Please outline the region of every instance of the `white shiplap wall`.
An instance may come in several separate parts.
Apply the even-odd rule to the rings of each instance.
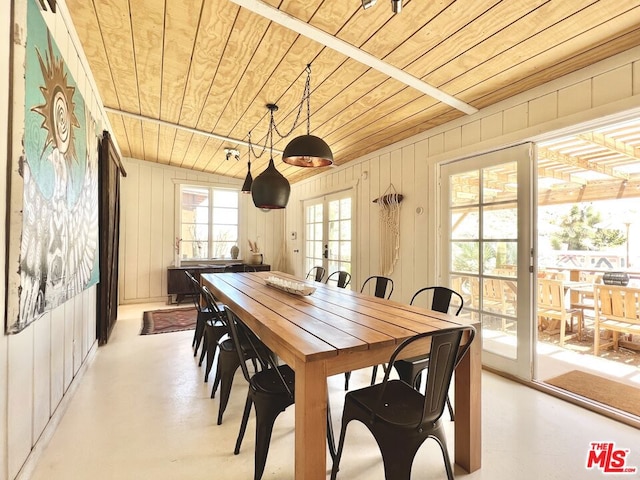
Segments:
[[[292,202],[286,212],[286,232],[299,232],[295,242],[287,234],[286,263],[292,273],[303,277],[303,221],[301,201],[354,186],[357,203],[356,241],[353,247],[355,258],[353,288],[358,289],[367,276],[378,274],[379,240],[378,206],[371,201],[384,193],[391,182],[404,197],[401,208],[400,256],[392,277],[396,285],[392,299],[407,302],[418,288],[437,281],[437,224],[439,204],[436,200],[438,188],[437,165],[550,135],[633,116],[640,116],[640,48],[636,48],[489,107],[473,115],[459,119],[403,141],[345,165],[295,184],[292,189]],[[415,210],[421,207],[425,210],[421,215]]]
[[[30,468],[46,440],[52,433],[85,367],[90,354],[96,348],[96,287],[92,287],[44,315],[19,333],[0,337],[0,480],[28,477]],[[10,160],[6,155],[0,156],[0,170],[14,172],[22,149],[23,119],[19,118],[24,109],[24,60],[24,49],[26,34],[26,2],[0,2],[0,66],[0,113],[0,151],[12,151]],[[44,12],[43,17],[87,106],[98,123],[98,133],[104,128],[109,129],[108,121],[79,41],[72,25],[64,0],[57,0],[58,13]],[[6,194],[10,176],[2,175],[0,183],[0,211],[7,212]],[[17,294],[11,286],[6,293],[7,277],[0,285],[2,299]],[[0,271],[5,272],[7,244],[3,244],[0,260]],[[6,238],[7,218],[0,222],[0,237]],[[8,271],[13,274],[18,260],[10,257]],[[13,101],[14,118],[7,118],[9,101]],[[17,221],[10,227],[12,239],[21,224]],[[14,64],[10,65],[11,39],[13,43]],[[14,188],[19,201],[21,192]],[[11,132],[6,121],[12,122]],[[15,30],[9,34],[12,23]],[[15,17],[11,15],[12,3]],[[16,208],[17,202],[10,206]]]
[[[355,260],[352,283],[355,291],[369,275],[379,275],[379,206],[371,201],[384,194],[391,183],[404,197],[401,207],[400,255],[392,276],[395,284],[393,296],[394,300],[410,300],[414,285],[426,283],[427,255],[426,249],[428,213],[426,195],[426,184],[428,177],[426,158],[427,142],[423,141],[398,148],[370,158],[363,162],[355,162],[313,179],[293,186],[292,197],[287,212],[287,232],[298,232],[297,241],[288,240],[287,247],[289,271],[299,276],[306,275],[303,271],[303,217],[302,202],[307,199],[342,190],[351,189],[356,203],[354,228],[355,238],[353,249]],[[421,206],[424,210],[422,214],[417,214],[415,209]]]
[[[174,263],[174,243],[177,236],[175,218],[177,206],[176,185],[181,182],[192,182],[205,185],[228,187],[240,189],[242,180],[133,159],[125,158],[123,162],[128,177],[121,179],[121,223],[120,246],[119,299],[120,304],[167,300],[167,268]],[[260,249],[264,254],[264,261],[274,268],[279,268],[282,256],[283,211],[264,213],[255,208],[249,195],[240,195],[240,259],[248,250],[247,238],[257,242]]]

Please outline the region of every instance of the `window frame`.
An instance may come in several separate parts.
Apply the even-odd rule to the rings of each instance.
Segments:
[[[183,180],[175,183],[175,233],[176,241],[180,238],[180,246],[179,250],[180,260],[185,262],[231,260],[230,248],[234,245],[239,245],[242,235],[241,229],[242,225],[240,215],[241,207],[240,188],[235,186],[217,184],[213,183]],[[207,225],[206,256],[202,257],[184,256],[182,241],[182,230],[183,224],[182,213],[183,209],[182,196],[184,189],[189,187],[207,190],[209,200],[207,220]],[[236,209],[236,222],[235,224],[237,235],[235,239],[224,243],[229,243],[229,248],[224,251],[223,256],[217,257],[214,256],[215,250],[214,230],[216,226],[225,225],[234,225],[227,223],[216,223],[214,217],[214,209],[221,207],[214,205],[213,200],[215,191],[235,192],[237,199],[236,207],[231,207],[223,206],[223,208]]]

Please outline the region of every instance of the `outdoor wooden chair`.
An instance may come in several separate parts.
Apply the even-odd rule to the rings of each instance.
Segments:
[[[537,286],[538,328],[545,331],[550,334],[559,333],[560,337],[559,342],[560,346],[563,346],[567,338],[566,333],[566,327],[568,321],[571,331],[573,331],[573,319],[577,317],[578,325],[578,337],[582,339],[583,321],[583,309],[567,307],[565,287],[562,280],[542,279],[538,279]]]
[[[600,349],[612,347],[617,351],[619,346],[620,334],[640,334],[640,289],[622,286],[604,285],[596,284],[594,288],[595,309],[594,332],[594,355],[599,356]],[[611,339],[605,343],[600,343],[600,329],[610,330],[612,334]]]
[[[482,278],[482,307],[485,312],[494,313],[502,315],[501,317],[495,317],[500,319],[500,330],[505,331],[512,325],[504,316],[509,316],[513,317],[515,314],[515,292],[509,289],[507,280],[492,278]],[[470,282],[471,288],[471,308],[479,308],[480,292],[479,282],[474,279]]]

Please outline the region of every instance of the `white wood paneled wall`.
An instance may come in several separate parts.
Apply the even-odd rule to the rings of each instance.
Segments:
[[[176,202],[175,192],[177,182],[192,182],[214,186],[241,188],[242,180],[132,159],[126,157],[123,161],[128,177],[121,179],[121,221],[120,244],[119,299],[120,304],[167,300],[167,267],[174,264],[174,242],[177,235],[175,222]],[[240,258],[248,252],[247,238],[257,242],[260,249],[264,254],[264,262],[271,264],[273,269],[279,268],[282,256],[283,213],[279,211],[264,213],[255,208],[249,195],[240,195],[240,236],[239,240]]]
[[[391,182],[405,197],[401,205],[400,238],[400,256],[392,277],[395,283],[394,300],[408,302],[418,288],[437,282],[437,247],[439,204],[437,200],[438,183],[437,165],[528,141],[534,141],[553,134],[640,115],[640,48],[636,48],[487,108],[471,116],[464,117],[403,141],[345,165],[295,184],[292,190],[292,201],[286,211],[287,257],[284,262],[294,274],[302,277],[304,228],[301,204],[303,200],[354,187],[357,204],[357,229],[354,246],[354,289],[359,289],[363,281],[370,275],[378,274],[379,240],[378,207],[371,201],[382,194]],[[298,232],[297,240],[291,240],[290,232]]]
[[[297,241],[292,241],[289,236],[287,252],[289,256],[290,272],[303,277],[304,229],[302,203],[305,199],[313,198],[337,191],[352,189],[355,202],[355,212],[353,252],[354,256],[352,288],[358,291],[366,278],[372,275],[379,275],[379,206],[372,201],[383,194],[391,184],[404,196],[400,212],[400,254],[392,275],[395,286],[392,299],[409,302],[414,290],[413,285],[427,283],[426,275],[429,256],[426,251],[428,211],[427,207],[426,188],[428,177],[426,158],[427,143],[422,141],[370,158],[365,162],[350,164],[310,181],[303,182],[294,186],[292,200],[287,210],[287,233],[297,232]],[[418,207],[423,207],[423,214],[415,213]]]
[[[28,476],[29,466],[45,437],[54,429],[70,391],[75,387],[89,355],[96,347],[96,287],[94,286],[45,314],[18,334],[0,336],[0,467],[0,480],[13,479],[19,475]],[[10,99],[14,99],[13,110],[17,116],[24,108],[24,73],[23,64],[26,29],[26,2],[0,2],[0,63],[0,111],[5,112],[0,121],[0,150],[12,152],[10,162],[5,155],[0,157],[0,170],[16,169],[22,146],[22,130],[24,122],[12,117],[13,127],[9,132],[6,115]],[[108,126],[108,121],[79,41],[73,28],[64,0],[58,0],[58,13],[44,12],[43,17],[88,108],[96,120],[98,133]],[[10,176],[4,175],[0,183],[0,211],[7,212],[6,193]],[[4,273],[7,244],[3,244],[0,260],[0,270]],[[18,293],[11,290],[5,293],[6,277],[0,287],[2,299]],[[7,221],[0,221],[0,236],[6,238]],[[9,65],[11,45],[13,39],[15,64]],[[9,271],[15,271],[16,259],[9,259]],[[13,37],[9,33],[12,20],[15,26]],[[15,10],[15,19],[11,14],[12,3]],[[19,223],[9,228],[21,228]],[[9,88],[11,75],[14,83]]]

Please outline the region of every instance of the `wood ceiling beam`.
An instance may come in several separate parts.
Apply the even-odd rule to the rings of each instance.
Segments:
[[[613,152],[621,154],[636,160],[640,160],[639,149],[623,142],[607,136],[603,134],[594,133],[594,131],[577,136],[581,139],[592,144],[603,147]]]
[[[584,185],[588,183],[587,180],[578,177],[572,174],[565,172],[558,171],[557,169],[545,167],[538,167],[538,177],[551,178],[574,184]]]
[[[476,113],[478,109],[460,100],[408,73],[332,35],[312,25],[298,19],[260,0],[230,0],[234,3],[297,33],[367,66],[452,107],[469,115]]]
[[[631,180],[629,175],[618,171],[612,168],[594,163],[580,157],[575,157],[563,154],[543,147],[538,147],[538,157],[566,165],[580,168],[604,174],[614,178],[625,180]]]
[[[627,182],[619,180],[601,180],[603,181],[590,182],[583,187],[579,187],[560,189],[548,189],[539,191],[538,200],[539,205],[566,204],[593,201],[623,199],[636,198],[640,198],[640,182],[634,180]]]
[[[214,139],[231,143],[248,147],[249,143],[243,140],[237,139],[230,137],[189,127],[175,123],[164,121],[159,119],[153,118],[138,114],[127,112],[117,109],[111,107],[105,106],[105,112],[112,113],[124,117],[142,121],[145,122],[150,122],[162,126],[184,131],[192,134],[199,135]],[[273,148],[273,153],[282,154],[284,151]],[[253,147],[256,148],[260,147],[260,144],[252,143]]]

